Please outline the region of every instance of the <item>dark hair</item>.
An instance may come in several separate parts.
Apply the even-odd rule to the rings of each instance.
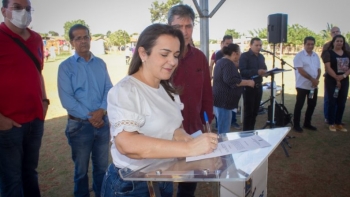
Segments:
[[[304,46],[307,42],[308,41],[313,41],[315,45],[315,42],[316,44],[315,38],[311,36],[308,36],[304,38]]]
[[[8,6],[9,0],[2,0],[2,7],[7,8]]]
[[[222,50],[224,54],[225,55],[232,56],[230,55],[234,52],[236,52],[236,53],[240,51],[239,45],[231,43],[232,44],[230,44],[227,46],[223,47],[223,50]]]
[[[174,16],[177,15],[181,17],[190,17],[192,21],[193,22],[194,22],[195,16],[193,9],[189,6],[188,5],[180,4],[181,5],[176,5],[171,8],[170,9],[168,12],[168,24],[170,25],[173,20]]]
[[[138,52],[139,47],[143,47],[148,55],[152,54],[152,50],[155,45],[158,38],[162,35],[169,35],[179,39],[180,43],[180,50],[179,59],[182,55],[184,50],[185,43],[183,35],[181,31],[176,29],[171,26],[163,24],[152,24],[143,30],[143,31],[140,35],[135,48],[135,52],[133,55],[128,72],[128,75],[132,75],[138,71],[142,65],[142,61]],[[170,79],[166,80],[161,80],[161,84],[164,88],[170,97],[174,100],[174,97],[170,93],[178,94],[179,90],[174,86],[172,80],[173,74]]]
[[[255,37],[251,39],[250,44],[251,46],[254,42],[255,41],[261,41],[261,39],[257,37]]]
[[[89,36],[90,34],[88,27],[85,26],[81,24],[76,24],[72,26],[69,31],[69,39],[72,41],[74,38],[73,32],[76,30],[81,29],[83,29],[87,31]]]
[[[345,37],[341,35],[338,35],[334,36],[331,42],[329,49],[333,49],[334,47],[334,43],[337,38],[342,38],[343,39],[343,43],[342,50],[345,51],[346,51],[345,43],[346,41]]]
[[[222,44],[225,40],[233,39],[234,38],[230,35],[225,35],[222,40]]]

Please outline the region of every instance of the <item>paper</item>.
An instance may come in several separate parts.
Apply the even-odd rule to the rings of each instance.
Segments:
[[[269,70],[267,70],[264,76],[268,76],[272,74],[276,74],[282,72],[289,71],[292,69],[286,70],[288,69],[283,69],[276,67],[274,68],[273,68]]]
[[[268,142],[263,139],[258,135],[253,135],[255,136],[246,137],[227,141],[218,143],[217,149],[215,150],[211,153],[203,155],[190,157],[186,157],[186,162],[194,161],[199,160],[216,157],[235,153],[247,151],[266,147],[271,146]]]

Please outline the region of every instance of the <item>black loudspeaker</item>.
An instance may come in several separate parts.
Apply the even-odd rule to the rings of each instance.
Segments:
[[[286,43],[287,41],[287,20],[288,16],[287,14],[283,14],[280,13],[276,14],[272,14],[268,16],[267,34],[268,38],[268,43]]]

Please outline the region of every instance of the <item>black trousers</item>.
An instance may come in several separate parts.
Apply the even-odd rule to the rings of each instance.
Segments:
[[[177,197],[196,197],[194,196],[197,184],[196,182],[179,182],[178,186]]]
[[[244,114],[243,127],[243,131],[254,130],[254,128],[260,105],[260,104],[262,97],[262,88],[261,84],[256,84],[256,87],[253,88],[249,87],[245,87],[243,94],[244,104]]]
[[[325,81],[325,83],[327,91],[329,101],[328,106],[328,122],[330,125],[337,124],[341,124],[347,98],[349,86],[349,80],[348,78],[341,80],[341,87],[338,94],[338,97],[336,98],[333,97],[336,85],[336,81],[332,78],[326,76]]]
[[[299,88],[296,88],[297,93],[296,97],[296,101],[294,111],[294,118],[293,123],[294,121],[294,126],[299,126],[300,128],[300,123],[301,111],[303,107],[305,100],[306,97],[307,99],[307,109],[305,114],[304,125],[310,125],[311,123],[311,118],[312,116],[317,103],[317,97],[318,91],[317,87],[314,91],[314,95],[312,99],[310,98],[309,97],[310,90],[303,89]]]

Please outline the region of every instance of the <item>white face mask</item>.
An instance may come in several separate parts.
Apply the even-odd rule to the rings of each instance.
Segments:
[[[21,10],[12,10],[12,19],[10,19],[11,23],[17,27],[22,29],[27,28],[31,21],[31,13],[27,11],[24,9]]]

